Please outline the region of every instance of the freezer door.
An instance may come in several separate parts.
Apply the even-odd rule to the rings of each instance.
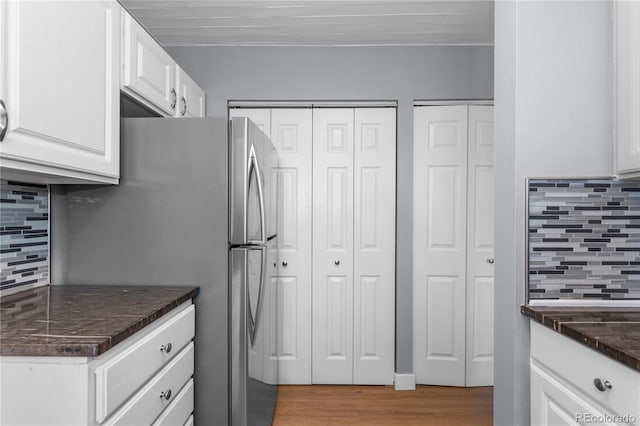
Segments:
[[[266,135],[252,122],[243,116],[231,119],[230,126],[229,150],[230,154],[230,189],[229,193],[230,201],[230,244],[234,246],[245,245],[264,245],[269,237],[267,229],[268,216],[272,211],[270,196],[271,192],[271,166],[265,163],[265,153],[271,156],[275,149]]]

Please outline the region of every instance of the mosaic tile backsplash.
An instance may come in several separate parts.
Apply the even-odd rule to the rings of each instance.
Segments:
[[[529,299],[640,299],[640,182],[609,180],[566,180],[532,179],[528,181],[529,247]]]
[[[43,185],[25,184],[0,179],[0,293],[15,291],[17,287],[27,286],[31,287],[49,283],[49,194],[48,187]]]

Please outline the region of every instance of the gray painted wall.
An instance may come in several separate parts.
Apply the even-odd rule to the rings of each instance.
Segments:
[[[304,48],[282,47],[179,47],[166,49],[186,71],[207,93],[207,115],[226,117],[227,100],[398,100],[397,171],[397,279],[396,302],[396,372],[413,373],[412,348],[412,213],[413,100],[469,99],[493,99],[493,47],[314,47]]]
[[[524,303],[525,255],[525,177],[611,176],[612,172],[613,120],[613,32],[611,3],[606,1],[498,2],[495,6],[495,162],[496,201],[495,280],[495,360],[494,423],[498,425],[529,425],[529,386],[528,367],[529,345],[529,322],[519,313],[519,306]]]

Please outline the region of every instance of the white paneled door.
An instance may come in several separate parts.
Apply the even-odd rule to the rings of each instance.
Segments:
[[[479,106],[456,105],[444,106],[415,107],[414,115],[414,367],[417,383],[438,385],[471,386],[492,384],[493,372],[493,170],[492,106]]]
[[[279,236],[268,267],[271,287],[267,294],[277,298],[277,312],[270,313],[267,323],[273,324],[269,338],[264,350],[271,351],[269,359],[278,361],[278,382],[282,384],[311,384],[311,259],[312,129],[312,111],[308,109],[295,109],[244,108],[230,110],[230,117],[245,116],[249,118],[270,137],[279,155],[279,166],[271,172],[276,174],[278,189],[274,194],[278,197],[277,231]]]
[[[464,386],[465,382],[465,302],[466,276],[465,272],[466,242],[467,130],[467,106],[456,106],[443,108],[416,108],[414,122],[414,329],[414,367],[417,383]]]
[[[314,111],[313,186],[313,338],[312,382],[328,384],[392,384],[394,367],[395,263],[395,108],[357,108],[353,109],[318,109]]]
[[[277,257],[270,261],[272,285],[267,297],[278,297],[278,312],[270,316],[266,330],[277,330],[277,343],[272,335],[264,338],[263,346],[279,364],[279,384],[392,384],[394,368],[395,298],[395,212],[396,108],[242,108],[229,111],[231,116],[247,116],[270,136],[280,156],[280,163],[277,169],[278,191],[278,224]],[[267,376],[271,368],[265,365],[263,375]]]
[[[311,289],[312,285],[311,266],[311,202],[312,186],[311,182],[312,166],[312,112],[308,109],[271,109],[271,138],[279,154],[278,181],[278,262],[277,285],[279,318],[278,333],[279,343],[277,353],[281,384],[311,384]]]
[[[394,368],[395,316],[395,193],[396,152],[395,138],[396,126],[396,110],[391,108],[355,108],[354,201],[354,341],[354,360],[353,383],[358,384],[392,384]]]
[[[494,220],[493,123],[493,106],[470,105],[468,113],[468,168],[467,229],[467,263],[466,382],[466,386],[485,386],[493,384],[493,330],[494,236]]]
[[[313,118],[314,135],[313,154],[313,336],[312,383],[325,384],[353,384],[353,378],[353,164],[354,142],[354,109],[316,109]]]

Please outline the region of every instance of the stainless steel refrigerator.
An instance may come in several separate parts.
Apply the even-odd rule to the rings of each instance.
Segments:
[[[65,205],[66,235],[54,235],[66,249],[66,257],[57,261],[66,271],[64,283],[83,284],[198,285],[201,291],[196,298],[195,422],[199,425],[270,425],[274,411],[278,376],[275,349],[277,345],[277,294],[271,278],[277,259],[276,247],[277,203],[276,178],[277,159],[274,147],[261,130],[246,118],[208,119],[129,118],[121,120],[121,180],[118,186],[68,185],[65,203],[54,201],[54,206]]]

